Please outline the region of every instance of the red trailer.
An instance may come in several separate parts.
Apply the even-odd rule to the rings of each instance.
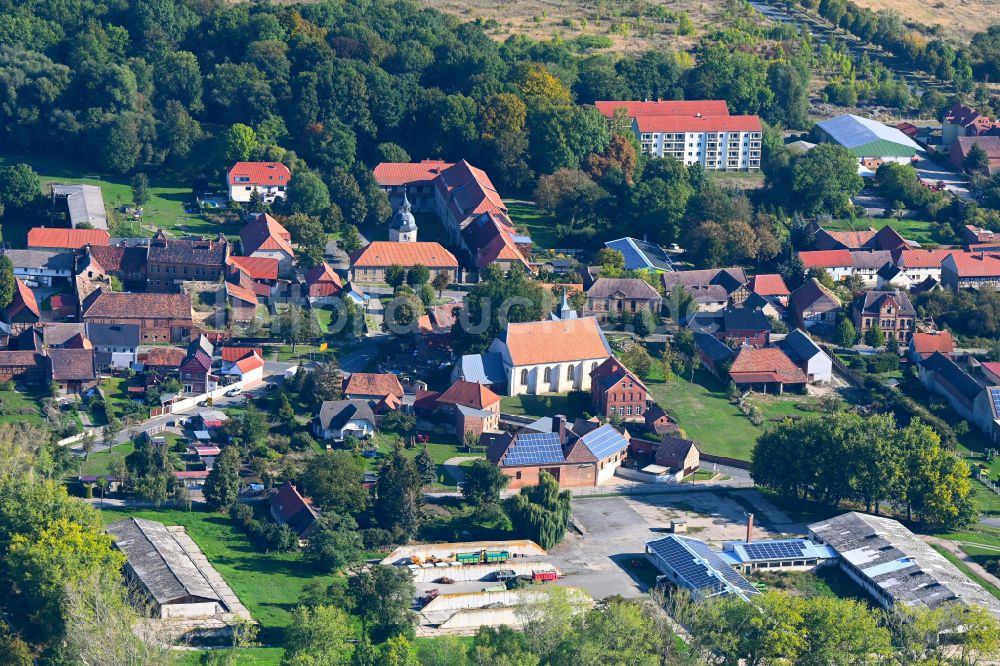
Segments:
[[[559,576],[557,571],[553,570],[546,570],[542,571],[532,571],[532,581],[550,581],[557,580]]]

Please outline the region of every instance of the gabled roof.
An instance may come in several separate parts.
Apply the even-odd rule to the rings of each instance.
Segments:
[[[310,528],[318,516],[318,512],[313,507],[311,503],[302,496],[292,483],[286,481],[271,498],[271,511],[279,523],[288,525],[295,533],[301,536]]]
[[[942,381],[947,384],[946,388],[960,398],[970,403],[982,392],[983,386],[949,357],[939,352],[935,352],[921,361],[921,367],[926,371],[934,373],[937,381]]]
[[[629,379],[638,387],[647,392],[649,390],[640,379],[613,356],[607,359],[591,372],[592,383],[600,390],[605,392],[617,384],[623,379]]]
[[[7,316],[12,319],[20,314],[31,314],[36,320],[40,318],[40,310],[37,301],[33,292],[21,279],[15,277],[15,293],[13,299],[6,309]]]
[[[85,299],[82,308],[84,317],[118,318],[123,319],[191,319],[192,315],[190,298],[189,294],[110,292],[100,288]]]
[[[157,346],[151,348],[146,354],[145,365],[150,366],[174,368],[179,367],[184,360],[186,356],[185,350],[175,347],[165,347]]]
[[[837,231],[820,228],[816,233],[816,239],[814,244],[818,250],[849,249],[861,249],[875,237],[875,229]]]
[[[850,251],[851,266],[856,269],[872,269],[877,270],[886,264],[892,262],[892,257],[891,252],[884,250],[859,250],[857,251]]]
[[[823,307],[828,310],[840,308],[842,304],[839,298],[821,284],[814,278],[810,278],[794,291],[790,297],[790,305],[800,313],[813,307],[816,303],[821,302]]]
[[[421,264],[429,268],[447,268],[453,270],[457,269],[458,262],[454,255],[436,242],[424,242],[402,243],[386,241],[374,241],[364,248],[357,251],[351,255],[351,265],[355,268],[364,268],[368,267],[381,268],[396,264],[406,267]]]
[[[161,229],[151,238],[147,254],[147,263],[195,264],[210,267],[222,267],[229,252],[229,242],[220,234],[216,239],[196,238],[184,238],[180,239],[168,238]]]
[[[463,240],[468,248],[476,255],[477,266],[482,269],[497,261],[513,261],[520,262],[524,267],[529,267],[529,262],[515,242],[514,238],[515,230],[506,221],[505,216],[501,213],[486,212],[478,216],[467,225],[462,231]]]
[[[920,149],[919,145],[899,130],[874,120],[850,114],[844,114],[818,123],[817,127],[821,128],[826,134],[849,150],[856,150],[880,142],[890,145],[895,144],[905,149],[904,154],[912,154]],[[873,152],[864,156],[876,156]]]
[[[692,449],[698,450],[696,443],[690,440],[667,435],[663,437],[655,455],[655,464],[671,467],[677,464],[681,464]]]
[[[761,296],[786,296],[790,293],[781,275],[777,274],[761,274],[750,278],[749,285],[750,291]]]
[[[854,302],[855,309],[864,314],[878,314],[883,307],[891,307],[898,311],[897,314],[915,316],[915,311],[906,293],[899,291],[868,291],[858,296]]]
[[[776,382],[794,384],[804,384],[807,380],[805,375],[780,348],[765,348],[743,347],[739,352],[730,369],[730,376],[737,384],[744,383]]]
[[[501,212],[506,214],[507,208],[499,194],[486,173],[470,164],[463,159],[442,171],[435,181],[435,186],[456,220],[461,221],[469,217],[486,212]]]
[[[428,183],[436,179],[441,172],[453,166],[453,163],[437,160],[426,159],[419,162],[399,163],[384,162],[377,165],[373,171],[376,182],[382,187],[399,186],[420,183]]]
[[[946,268],[960,277],[995,277],[1000,276],[1000,258],[989,254],[967,253],[959,253],[955,252],[948,255],[942,262],[942,269]]]
[[[352,420],[365,420],[374,425],[376,422],[375,415],[367,400],[354,399],[346,400],[324,401],[319,411],[318,418],[323,429],[334,430],[340,429]]]
[[[25,250],[13,249],[7,249],[0,252],[11,260],[14,269],[25,269],[44,270],[69,273],[73,270],[74,261],[72,252],[68,251],[41,250],[29,249]]]
[[[85,223],[90,225],[95,229],[108,230],[107,213],[100,186],[85,184],[51,184],[52,197],[65,199],[70,225],[75,228]]]
[[[308,270],[305,275],[305,280],[308,287],[308,296],[315,298],[339,294],[343,288],[343,284],[341,278],[326,261]]]
[[[94,352],[92,348],[55,348],[47,350],[47,354],[51,360],[52,378],[56,381],[84,381],[96,379],[96,373]]]
[[[257,280],[276,280],[278,277],[279,263],[277,259],[269,257],[230,256],[227,263],[230,265],[243,271],[252,279]]]
[[[485,409],[500,402],[501,397],[482,384],[459,380],[438,397],[437,402],[443,404],[461,405],[478,409]]]
[[[709,332],[698,331],[694,333],[695,344],[699,350],[714,362],[718,363],[727,360],[732,357],[735,353],[731,348]]]
[[[215,601],[224,605],[222,598],[192,559],[190,555],[163,523],[132,517],[111,524],[105,529],[115,539],[116,547],[125,554],[130,567],[142,584],[159,604],[192,601]]]
[[[516,366],[594,359],[604,359],[611,355],[611,350],[595,318],[585,317],[580,319],[516,323],[509,323],[501,336],[509,351],[511,362]]]
[[[460,375],[467,381],[491,385],[504,384],[506,380],[502,356],[499,352],[488,352],[480,354],[463,355],[457,363]]]
[[[77,249],[89,244],[93,246],[106,246],[110,244],[110,234],[104,229],[80,229],[46,228],[37,227],[29,230],[27,237],[27,247],[32,248],[54,248]]]
[[[344,386],[344,395],[384,396],[388,395],[403,396],[404,392],[397,376],[391,373],[352,373]]]
[[[628,112],[629,117],[650,116],[727,116],[729,112],[727,102],[723,100],[668,100],[646,101],[609,101],[602,100],[594,102],[594,106],[607,118],[613,118],[616,110],[623,108]]]
[[[977,146],[985,152],[990,161],[1000,160],[1000,136],[963,136],[957,137],[956,142],[961,155],[966,156],[971,151],[973,146]]]
[[[947,249],[906,249],[892,253],[897,265],[905,270],[909,268],[939,268],[944,259],[955,251]]]
[[[258,305],[259,301],[256,293],[252,288],[226,280],[224,286],[227,296],[252,306]]]
[[[602,278],[597,279],[586,292],[588,297],[601,298],[619,298],[653,300],[660,300],[660,294],[644,280],[636,278]]]
[[[808,251],[799,252],[799,257],[806,269],[813,268],[824,268],[847,267],[853,266],[851,251],[844,249],[839,250],[830,250]]]
[[[649,242],[630,237],[625,237],[620,239],[605,242],[605,246],[621,252],[626,260],[624,266],[626,270],[633,270],[650,269],[662,271],[673,271],[672,261],[664,249],[659,246]]]
[[[800,363],[805,363],[817,356],[821,355],[825,356],[825,353],[806,332],[801,329],[795,329],[786,336],[778,345],[793,361]]]
[[[146,246],[124,246],[120,245],[112,246],[90,245],[87,249],[92,260],[106,273],[120,273],[139,274],[146,272],[147,252]]]
[[[291,178],[291,172],[285,165],[279,162],[237,162],[228,172],[228,185],[245,185],[272,186],[276,187],[287,186]],[[244,177],[248,180],[237,180]]]
[[[736,116],[732,115],[712,116],[653,116],[641,115],[635,118],[635,122],[640,132],[661,133],[728,132],[762,132],[762,127],[759,116],[750,115]]]
[[[252,255],[258,251],[282,251],[293,257],[294,252],[290,241],[291,237],[289,231],[267,213],[260,213],[239,231],[242,250],[245,255]]]
[[[254,352],[236,362],[233,367],[238,370],[241,375],[264,367],[264,360]]]
[[[772,327],[770,320],[766,317],[761,310],[749,307],[738,306],[736,307],[727,307],[722,314],[723,324],[723,331],[730,332],[756,331],[758,332],[771,331]]]
[[[221,357],[224,362],[231,362],[233,363],[256,353],[259,356],[263,357],[263,350],[259,347],[223,347],[221,350]]]
[[[60,322],[47,324],[41,328],[42,339],[45,346],[52,347],[57,347],[65,345],[68,341],[76,335],[81,334],[86,337],[87,333],[87,328],[86,324],[80,323],[64,323]]]
[[[931,354],[935,352],[939,352],[943,354],[951,354],[954,350],[954,341],[949,331],[940,331],[932,333],[914,332],[911,339],[911,345],[915,353],[924,354]]]
[[[681,286],[698,302],[709,302],[724,301],[734,292],[747,283],[747,279],[743,267],[731,267],[696,270],[678,271],[663,274],[664,293],[669,295],[675,285]]]

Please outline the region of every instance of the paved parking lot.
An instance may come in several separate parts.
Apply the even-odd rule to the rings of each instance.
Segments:
[[[722,492],[703,491],[622,497],[575,497],[573,501],[573,521],[581,533],[569,532],[561,544],[550,550],[548,558],[566,576],[560,583],[584,588],[597,600],[615,594],[633,598],[646,591],[646,586],[629,562],[644,559],[644,542],[669,533],[671,521],[685,521],[689,535],[719,546],[723,541],[744,539],[746,532],[746,513],[753,510],[755,516],[754,539],[775,538],[783,535],[804,533],[804,525],[792,521],[755,490],[734,490]]]

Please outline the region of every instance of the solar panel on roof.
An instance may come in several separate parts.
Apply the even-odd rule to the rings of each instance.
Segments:
[[[748,581],[723,560],[719,556],[716,552],[710,549],[705,543],[695,539],[685,539],[687,546],[698,555],[701,557],[731,584],[749,594],[757,594],[758,590]]]
[[[990,394],[995,412],[1000,414],[1000,388],[990,388]]]
[[[548,433],[525,433],[518,436],[514,445],[510,449],[504,460],[506,465],[529,465],[562,463],[565,459],[558,433],[546,432]]]
[[[698,590],[706,590],[713,593],[721,591],[724,587],[722,582],[677,539],[669,537],[647,543],[651,550],[657,555],[672,569],[692,588]]]
[[[767,542],[743,544],[743,548],[750,560],[769,560],[799,558],[804,556],[804,548],[802,542],[792,541],[781,541],[779,542]]]
[[[628,447],[628,443],[621,434],[616,430],[609,423],[589,433],[582,438],[585,445],[597,459],[603,459],[615,454]]]

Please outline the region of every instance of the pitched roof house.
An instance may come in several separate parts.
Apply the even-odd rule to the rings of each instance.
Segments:
[[[35,227],[29,230],[27,237],[27,247],[31,249],[45,249],[49,250],[78,249],[87,245],[96,246],[106,246],[110,244],[110,236],[107,230],[101,229],[76,229]]]
[[[860,333],[865,333],[876,326],[880,327],[887,337],[894,336],[901,343],[907,342],[915,328],[915,311],[906,293],[902,291],[869,291],[857,296],[852,305],[852,317],[854,325]]]
[[[788,299],[790,292],[782,276],[778,274],[759,274],[750,278],[748,285],[749,291],[762,297],[769,300],[776,300],[783,305],[787,305]]]
[[[943,286],[956,290],[963,289],[977,289],[983,286],[990,286],[995,288],[1000,286],[1000,256],[986,253],[963,253],[953,252],[944,258],[941,264],[941,282]]]
[[[5,323],[10,325],[12,333],[16,333],[39,322],[41,318],[40,310],[33,291],[20,278],[15,278],[15,291],[12,300],[5,309]]]
[[[229,200],[247,204],[255,190],[260,195],[263,202],[272,203],[277,199],[285,199],[287,195],[287,188],[291,179],[290,169],[280,162],[237,162],[229,171],[227,175],[227,181],[229,192]]]
[[[500,407],[501,397],[485,385],[459,380],[436,398],[437,409],[451,417],[453,422],[455,435],[460,441],[464,441],[468,432],[478,436],[485,432],[499,432]]]
[[[303,497],[292,483],[286,481],[272,497],[270,509],[272,517],[280,524],[286,525],[302,539],[308,536],[314,525],[315,521],[319,514],[310,501]]]
[[[674,286],[679,286],[692,296],[702,312],[721,310],[731,301],[738,304],[744,300],[750,293],[746,286],[748,281],[743,268],[739,267],[681,271],[662,273],[665,298],[669,299]]]
[[[391,373],[352,373],[345,382],[344,389],[344,397],[350,399],[358,399],[367,400],[373,405],[388,396],[394,396],[401,399],[405,394],[397,376]]]
[[[804,330],[796,328],[776,345],[806,374],[808,380],[823,382],[832,380],[833,374],[832,359],[813,340]]]
[[[222,276],[230,253],[230,243],[220,234],[216,239],[194,238],[168,238],[161,228],[150,240],[147,253],[147,287],[148,291],[169,292],[177,291],[180,285],[189,280],[194,280],[214,282]]]
[[[454,255],[436,242],[395,243],[387,241],[375,241],[351,254],[351,280],[357,282],[384,282],[385,272],[390,265],[398,265],[408,268],[420,263],[428,268],[432,281],[438,272],[446,271],[453,280],[456,278],[459,264]]]
[[[802,390],[807,382],[806,374],[779,348],[743,347],[738,353],[730,368],[729,375],[733,382],[743,390],[752,390],[765,393],[783,393],[786,389]]]
[[[959,137],[951,145],[949,151],[949,160],[954,167],[960,171],[965,168],[966,161],[976,146],[986,154],[987,162],[982,170],[988,177],[1000,172],[1000,136],[970,136],[968,137]]]
[[[343,289],[343,283],[339,276],[326,261],[308,270],[305,275],[305,280],[308,298],[312,301],[326,300],[337,297]]]
[[[46,355],[50,358],[51,380],[68,392],[79,392],[90,388],[96,385],[97,373],[93,346],[88,343],[82,344],[77,348],[55,348],[46,350]]]
[[[841,302],[837,296],[827,289],[814,278],[810,278],[789,295],[790,309],[796,325],[807,330],[817,327],[824,327],[831,328],[836,325],[838,316],[842,306]]]
[[[676,472],[681,472],[683,476],[687,476],[697,470],[700,464],[700,451],[694,441],[668,435],[663,437],[655,453],[655,463]]]
[[[635,278],[607,278],[601,277],[594,281],[586,293],[587,299],[584,310],[586,316],[595,316],[600,321],[606,321],[609,317],[624,316],[632,317],[639,311],[648,311],[658,315],[660,309],[661,297],[658,291],[643,280]]]
[[[928,333],[922,332],[914,332],[910,340],[909,348],[910,356],[913,361],[918,362],[937,352],[942,354],[949,355],[954,352],[954,341],[950,331],[937,331]]]
[[[100,288],[86,297],[81,305],[82,318],[85,323],[110,324],[131,324],[139,326],[142,342],[185,342],[189,340],[194,326],[192,315],[190,296],[186,294],[113,292]]]
[[[613,356],[606,360],[591,372],[591,391],[592,403],[597,414],[604,418],[609,418],[614,414],[624,420],[642,420],[649,400],[649,391],[645,384]]]
[[[358,438],[364,438],[374,432],[376,424],[375,414],[368,400],[362,399],[349,399],[345,400],[324,401],[313,424],[314,433],[322,439],[340,441],[349,435]]]
[[[270,257],[252,256],[243,256],[231,255],[228,259],[227,263],[234,268],[245,272],[252,280],[270,283],[276,282],[279,276],[279,263],[277,259]]]
[[[269,214],[265,213],[260,213],[240,230],[240,240],[242,252],[246,256],[256,258],[269,258],[278,261],[278,274],[282,277],[288,277],[294,273],[294,252],[291,242],[291,236],[289,231]]]

